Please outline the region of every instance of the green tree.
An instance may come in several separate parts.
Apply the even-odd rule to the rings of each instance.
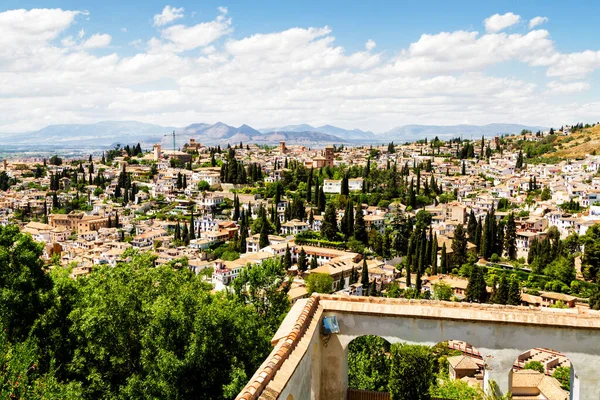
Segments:
[[[267,324],[268,318],[258,313],[259,308],[236,296],[216,296],[210,294],[210,288],[188,268],[176,267],[180,262],[153,267],[154,255],[131,252],[124,255],[133,257],[131,262],[119,264],[115,267],[100,267],[80,283],[81,293],[69,318],[73,324],[70,330],[76,349],[72,360],[67,367],[71,376],[82,383],[85,398],[201,398],[224,399],[224,387],[236,380],[242,382],[252,375],[270,349],[269,338],[276,328]],[[197,373],[208,379],[188,379]],[[272,285],[279,291],[281,280]],[[266,291],[261,285],[255,292]]]
[[[520,284],[518,279],[516,276],[512,276],[510,282],[507,303],[509,305],[520,305],[521,303],[521,295]]]
[[[470,242],[475,243],[475,239],[477,226],[477,220],[475,216],[475,214],[473,210],[472,209],[469,215],[467,227],[467,234]]]
[[[292,264],[291,252],[290,251],[289,245],[290,244],[286,245],[286,249],[285,253],[284,258],[283,268],[287,271],[291,268]]]
[[[323,293],[327,294],[332,292],[333,284],[333,279],[331,275],[320,273],[310,273],[306,279],[307,289],[309,293]]]
[[[311,256],[310,264],[310,268],[311,270],[316,268],[318,267],[318,263],[316,258],[315,256]]]
[[[266,217],[263,217],[263,222],[261,226],[259,240],[259,246],[261,249],[268,246],[270,242],[268,237],[269,233],[268,220],[267,222]]]
[[[549,276],[556,280],[560,281],[567,285],[569,285],[576,277],[576,272],[574,264],[574,259],[571,257],[560,257],[549,264],[544,270],[544,274]]]
[[[52,300],[50,296],[52,287],[52,280],[45,270],[41,257],[43,250],[43,246],[35,242],[29,234],[21,233],[16,225],[0,226],[0,325],[4,327],[10,341],[22,341],[27,338],[34,323],[49,307]]]
[[[368,235],[361,206],[360,204],[357,204],[357,208],[355,213],[354,230],[354,238],[362,243],[366,245],[368,242]]]
[[[544,372],[545,374],[545,369],[542,363],[538,361],[528,361],[523,368],[525,369],[538,371],[539,372],[543,374]]]
[[[391,366],[388,384],[391,400],[415,400],[428,399],[430,388],[434,382],[435,376],[433,369],[433,362],[430,348],[426,346],[397,343],[391,346]]]
[[[447,251],[445,241],[442,246],[441,254],[440,259],[440,265],[441,273],[443,274],[447,274],[448,272],[448,262]]]
[[[569,391],[571,390],[570,379],[570,367],[560,366],[555,369],[555,370],[552,376],[557,379],[560,383],[563,390]]]
[[[37,347],[33,338],[29,338],[24,342],[14,344],[10,343],[7,333],[4,329],[0,329],[0,377],[0,397],[4,399],[22,399],[43,400],[80,399],[82,395],[80,385],[76,382],[64,383],[59,381],[55,376],[56,370],[54,364],[46,374],[40,370],[37,358]]]
[[[299,252],[297,265],[300,272],[304,272],[307,270],[308,266],[307,257],[304,248],[301,248],[300,252]]]
[[[550,200],[552,196],[551,197],[551,192],[549,186],[545,186],[542,190],[541,195],[541,200],[544,201]]]
[[[500,278],[499,284],[495,295],[493,299],[492,298],[493,303],[499,304],[503,304],[503,305],[507,304],[509,295],[509,287],[510,285],[504,273]]]
[[[506,226],[506,231],[504,239],[505,241],[504,247],[508,256],[511,260],[515,260],[517,256],[516,233],[516,225],[513,213],[509,213],[508,220]]]
[[[447,399],[474,400],[484,400],[484,391],[479,387],[472,387],[467,382],[457,379],[451,379],[447,376],[439,376],[437,385],[432,387],[431,391],[431,395],[438,398]]]
[[[210,189],[210,185],[207,181],[203,180],[198,183],[198,190],[201,191],[206,191]]]
[[[387,392],[387,387],[390,370],[390,343],[377,336],[368,335],[355,338],[348,346],[348,387],[356,389],[383,392]]]
[[[290,307],[290,302],[287,294],[291,285],[291,278],[286,278],[286,271],[279,260],[269,259],[264,261],[260,264],[254,265],[250,268],[244,268],[241,272],[238,278],[234,280],[232,286],[237,296],[242,303],[251,305],[260,317],[266,320],[270,326],[278,326]]]
[[[467,301],[472,302],[476,302],[483,303],[487,301],[487,295],[486,284],[484,278],[484,274],[481,268],[477,265],[473,265],[471,269],[471,274],[470,274],[466,290],[466,297]]]
[[[454,236],[452,242],[452,265],[459,268],[467,261],[467,241],[464,230],[462,224],[458,224],[454,232]]]
[[[432,285],[433,297],[434,299],[439,300],[449,301],[452,297],[453,293],[452,287],[442,281],[437,281]]]
[[[336,211],[333,203],[329,203],[326,209],[321,228],[321,233],[327,240],[334,241],[337,239],[338,227],[337,222]]]
[[[363,262],[361,270],[361,282],[363,291],[363,295],[368,296],[369,294],[370,284],[368,268],[366,258],[363,254]]]

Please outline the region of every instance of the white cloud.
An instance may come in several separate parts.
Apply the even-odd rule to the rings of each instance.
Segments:
[[[485,28],[487,32],[494,33],[501,31],[520,22],[521,17],[511,12],[509,12],[502,15],[498,14],[495,14],[488,18],[484,20]]]
[[[72,47],[76,46],[76,43],[72,36],[67,36],[61,40],[61,44],[65,47]]]
[[[121,32],[125,33],[129,32],[128,31],[126,27],[122,27],[121,30]]]
[[[109,34],[95,34],[81,44],[81,47],[85,49],[91,49],[108,47],[110,45],[112,38]]]
[[[600,51],[585,50],[587,51],[560,55],[558,61],[549,68],[547,72],[547,76],[552,77],[559,77],[565,79],[579,79],[587,75],[600,67]]]
[[[160,32],[162,40],[152,38],[149,42],[149,46],[152,52],[180,52],[187,51],[206,46],[223,36],[231,32],[231,19],[225,18],[224,12],[220,9],[220,13],[215,20],[190,26],[180,24],[171,26],[165,29]]]
[[[59,9],[36,9],[28,10],[21,9],[17,10],[11,10],[0,13],[0,46],[18,47],[45,43],[56,38],[66,29],[72,24],[76,16],[83,13],[79,11],[71,11]]]
[[[537,26],[545,23],[548,22],[548,18],[546,17],[536,16],[529,21],[529,29],[531,29]]]
[[[227,14],[228,12],[228,8],[226,7],[221,6],[217,8],[221,14]]]
[[[461,31],[445,32],[433,35],[424,34],[418,41],[413,43],[391,64],[386,67],[388,73],[400,73],[417,75],[428,74],[445,73],[453,71],[478,70],[497,63],[512,60],[518,60],[533,66],[547,66],[556,61],[558,55],[547,31],[543,30],[533,30],[524,35],[500,33],[480,35],[476,32]]]
[[[78,33],[79,40],[80,39],[82,39],[85,34],[85,30],[82,28]]]
[[[524,33],[454,31],[423,35],[404,49],[388,49],[374,54],[375,43],[365,37],[364,50],[351,52],[337,43],[330,27],[300,27],[234,37],[230,15],[222,8],[214,19],[160,28],[156,37],[133,40],[126,49],[118,47],[109,55],[97,55],[87,49],[111,46],[109,33],[78,37],[78,31],[90,28],[77,11],[49,10],[19,10],[0,13],[0,106],[3,112],[0,122],[0,132],[30,130],[57,123],[88,122],[110,119],[131,119],[173,126],[221,120],[231,124],[247,123],[256,127],[308,122],[382,131],[397,125],[411,123],[445,124],[464,123],[514,122],[545,125],[560,125],[565,121],[598,119],[600,103],[578,100],[565,105],[562,94],[588,91],[591,85],[580,78],[600,67],[600,52],[595,50],[561,55],[547,30],[537,29]],[[532,72],[546,72],[550,82],[515,78],[511,73],[504,76],[496,66],[506,62],[521,63]],[[395,50],[397,56],[385,56]]]
[[[154,26],[163,26],[172,22],[178,19],[183,18],[184,14],[183,15],[184,9],[182,8],[177,8],[166,5],[161,14],[156,14],[153,18],[153,22]]]
[[[556,94],[565,94],[578,93],[589,90],[591,86],[586,82],[578,82],[564,83],[555,81],[551,81],[546,85],[548,89],[546,92]]]

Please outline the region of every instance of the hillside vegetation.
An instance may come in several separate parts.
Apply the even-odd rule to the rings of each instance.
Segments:
[[[555,140],[554,144],[557,151],[551,154],[554,157],[558,157],[563,159],[574,158],[584,158],[588,154],[596,154],[600,148],[600,125],[589,128],[585,128],[568,136],[560,136]]]

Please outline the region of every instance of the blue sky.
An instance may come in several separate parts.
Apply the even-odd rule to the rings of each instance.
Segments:
[[[19,132],[59,123],[77,123],[131,119],[180,127],[189,123],[222,121],[234,125],[246,123],[256,127],[277,126],[297,123],[324,124],[383,131],[404,123],[437,124],[508,122],[545,125],[598,120],[600,100],[596,94],[600,64],[599,29],[595,19],[600,13],[600,2],[528,1],[484,2],[480,1],[364,2],[330,1],[283,2],[279,1],[128,2],[120,1],[4,1],[0,9],[0,43],[6,51],[0,54],[0,106],[7,111],[0,119],[0,132]],[[530,24],[538,16],[539,24]]]

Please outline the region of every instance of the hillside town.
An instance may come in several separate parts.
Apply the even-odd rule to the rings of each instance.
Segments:
[[[308,148],[304,146],[260,146],[240,143],[225,149],[206,147],[192,138],[180,149],[164,150],[159,143],[144,153],[139,146],[119,148],[83,159],[18,159],[2,161],[1,224],[16,223],[44,247],[44,260],[56,267],[70,268],[72,277],[87,274],[97,265],[116,265],[130,249],[157,253],[156,263],[182,262],[197,274],[204,274],[217,290],[226,290],[245,268],[273,258],[285,260],[288,275],[294,278],[288,291],[292,301],[309,295],[308,275],[321,274],[331,277],[332,291],[350,295],[365,294],[363,266],[368,268],[368,284],[372,294],[384,295],[394,285],[434,294],[436,281],[452,287],[452,298],[460,302],[466,298],[468,276],[460,270],[465,262],[453,263],[453,252],[457,229],[466,239],[464,262],[469,257],[478,265],[531,274],[531,248],[549,239],[581,237],[600,220],[600,155],[551,163],[528,164],[518,143],[539,143],[548,132],[488,139],[421,142],[385,146]],[[519,287],[520,304],[545,308],[559,303],[565,307],[588,307],[588,303],[568,281],[550,283],[531,294],[526,286]],[[402,224],[418,219],[421,211],[428,220],[426,235],[437,251],[421,273],[406,267],[409,231],[402,239]],[[481,252],[481,238],[473,234],[491,214],[504,228],[511,215],[512,242],[500,243],[500,248],[487,255]],[[580,256],[573,259],[574,278],[585,279]],[[356,222],[364,232],[364,237],[357,240]],[[568,128],[553,135],[569,135]],[[346,229],[354,224],[354,236]]]
[[[180,148],[168,149],[157,143],[150,150],[131,144],[81,158],[39,158],[3,159],[0,173],[0,224],[15,225],[43,246],[42,259],[49,268],[65,270],[75,280],[102,266],[114,267],[141,253],[152,254],[153,265],[188,269],[211,285],[213,292],[234,292],[247,282],[254,268],[275,262],[282,266],[284,279],[275,289],[286,294],[292,304],[314,292],[353,296],[378,296],[504,304],[548,308],[597,309],[600,305],[596,283],[599,276],[595,257],[600,241],[600,155],[591,154],[579,159],[554,160],[542,158],[549,146],[572,134],[568,126],[559,130],[471,140],[424,139],[413,143],[349,147],[334,145],[318,148],[282,143],[277,146],[237,143],[223,147],[207,147],[192,138]],[[515,381],[524,386],[523,393],[550,391],[554,395],[540,398],[568,398],[568,387],[552,377],[557,367],[570,368],[568,360],[561,353],[539,348],[515,361]],[[481,388],[483,365],[476,351],[465,349],[466,343],[450,342],[448,346],[462,354],[449,357],[449,376]],[[545,362],[544,370],[523,369],[527,359]]]

